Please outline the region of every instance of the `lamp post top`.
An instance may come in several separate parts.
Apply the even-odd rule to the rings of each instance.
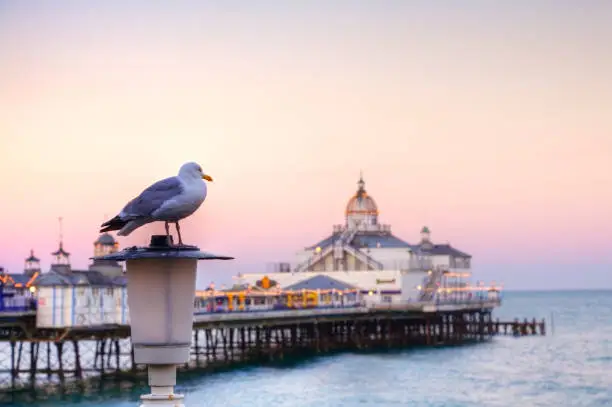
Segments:
[[[91,258],[95,260],[106,260],[123,261],[141,259],[186,259],[209,260],[231,260],[235,258],[228,256],[223,256],[201,251],[198,247],[189,245],[174,246],[172,236],[160,235],[152,235],[150,245],[146,247],[139,247],[135,246],[126,248],[121,251],[105,255]]]

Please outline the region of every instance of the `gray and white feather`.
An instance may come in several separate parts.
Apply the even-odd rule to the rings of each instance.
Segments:
[[[169,223],[175,223],[179,237],[179,243],[182,244],[178,222],[191,215],[199,208],[206,198],[207,194],[207,187],[204,180],[212,181],[211,177],[205,174],[197,163],[190,162],[181,166],[177,176],[164,179],[153,184],[143,191],[140,195],[128,202],[118,215],[102,224],[101,232],[119,230],[118,236],[127,236],[136,229],[146,224],[156,221],[166,221],[166,233],[169,234]]]

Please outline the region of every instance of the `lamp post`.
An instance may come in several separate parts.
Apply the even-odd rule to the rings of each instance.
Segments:
[[[152,235],[149,247],[133,247],[99,257],[99,259],[126,261],[128,302],[131,328],[131,336],[135,364],[148,364],[148,378],[151,393],[141,396],[141,407],[160,406],[184,407],[183,400],[185,396],[173,393],[176,382],[176,366],[189,362],[193,322],[195,289],[198,260],[229,260],[234,258],[225,256],[220,256],[200,251],[196,246],[173,246],[172,236]]]

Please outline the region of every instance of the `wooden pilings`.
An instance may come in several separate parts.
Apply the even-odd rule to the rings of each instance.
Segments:
[[[179,369],[184,370],[209,369],[247,363],[262,363],[281,360],[288,357],[322,354],[337,351],[351,351],[420,346],[450,345],[490,340],[495,335],[545,335],[545,321],[530,320],[506,322],[492,319],[490,310],[421,313],[397,312],[381,312],[362,315],[337,315],[286,320],[280,318],[250,321],[198,322],[193,329],[191,360]],[[143,377],[144,367],[135,365],[127,326],[94,330],[52,331],[10,332],[0,339],[0,399],[19,390],[59,389],[63,392],[77,391],[81,392],[110,378],[114,382],[126,379],[132,382]]]
[[[518,318],[511,322],[500,322],[498,318],[493,324],[491,328],[494,335],[509,335],[518,336],[539,335],[543,336],[546,335],[546,324],[544,319],[537,322],[535,318],[530,321],[526,319],[520,322]]]

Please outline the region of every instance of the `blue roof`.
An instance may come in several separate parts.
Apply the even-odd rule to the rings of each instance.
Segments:
[[[15,283],[16,284],[24,284],[24,285],[30,280],[32,276],[21,273],[17,274],[9,274]]]
[[[325,290],[335,289],[340,290],[351,290],[357,288],[349,284],[327,276],[323,275],[317,275],[284,288],[286,290],[300,290],[304,289],[311,290],[318,290],[316,289]]]
[[[332,244],[341,236],[338,232],[337,234],[333,234],[313,245],[305,248],[307,250],[313,250],[318,247],[324,248]]]
[[[87,285],[100,287],[121,286],[125,286],[127,281],[125,276],[110,277],[105,275],[98,271],[92,270],[71,270],[66,272],[54,270],[40,275],[40,277],[36,280],[35,285],[40,286],[62,286]]]
[[[52,271],[42,274],[35,283],[36,286],[54,286],[67,285],[71,285],[70,279],[59,273]]]
[[[434,244],[428,243],[424,244],[422,243],[415,247],[415,249],[421,252],[433,255],[447,255],[455,257],[471,258],[472,256],[466,253],[454,248],[449,244]]]
[[[20,273],[7,273],[3,275],[10,277],[10,279],[14,282],[10,282],[8,285],[16,284],[20,284],[25,285],[31,278],[31,276],[26,274]]]
[[[357,248],[363,248],[367,247],[372,248],[377,248],[379,243],[381,248],[412,248],[412,246],[408,243],[390,233],[370,232],[361,232],[356,234],[351,243],[351,245]],[[341,233],[335,233],[312,246],[307,247],[306,250],[313,250],[317,247],[321,247],[322,249],[332,244],[341,237]]]
[[[377,248],[379,243],[381,248],[404,248],[434,255],[447,255],[457,257],[471,258],[472,256],[453,247],[449,244],[433,244],[429,242],[424,242],[414,245],[408,243],[388,232],[384,233],[378,232],[357,232],[350,245],[356,248]],[[307,250],[314,250],[317,246],[323,249],[332,244],[341,237],[341,233],[335,233],[320,241],[316,244],[305,248]]]
[[[363,235],[357,234],[351,243],[354,246],[358,248],[364,247],[375,248],[380,244],[380,248],[411,248],[410,244],[395,236],[390,233],[382,234],[364,234]]]

